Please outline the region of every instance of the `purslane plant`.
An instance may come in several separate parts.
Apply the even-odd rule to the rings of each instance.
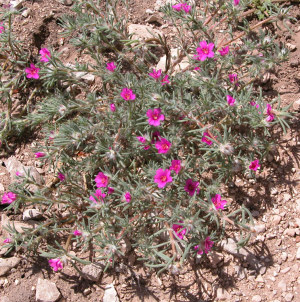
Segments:
[[[8,247],[21,247],[29,252],[34,251],[48,258],[54,271],[61,270],[68,260],[77,268],[76,262],[88,263],[104,260],[108,267],[131,251],[147,266],[162,271],[178,265],[183,265],[187,259],[208,253],[221,239],[229,236],[228,230],[239,231],[239,244],[243,245],[248,241],[253,225],[251,214],[247,208],[226,200],[226,191],[220,189],[235,177],[255,177],[263,166],[263,159],[271,148],[270,131],[274,125],[288,126],[285,118],[290,115],[277,102],[267,103],[254,80],[287,57],[287,50],[279,47],[261,26],[287,16],[287,9],[274,5],[267,19],[250,26],[246,18],[252,1],[221,1],[202,1],[200,7],[188,2],[165,6],[162,10],[178,32],[176,44],[179,48],[179,55],[175,61],[170,57],[169,42],[165,37],[153,35],[153,39],[135,40],[128,34],[126,18],[118,15],[115,2],[110,1],[104,13],[97,1],[87,1],[75,4],[73,10],[76,15],[62,17],[60,23],[65,30],[64,36],[72,36],[71,43],[90,57],[90,63],[65,65],[58,54],[47,45],[38,52],[34,61],[30,60],[20,41],[5,44],[12,36],[11,20],[5,27],[6,22],[13,14],[4,15],[1,45],[3,52],[12,66],[9,84],[2,83],[1,88],[8,110],[0,125],[2,146],[9,148],[9,138],[20,133],[27,128],[43,127],[45,135],[44,143],[37,148],[35,155],[55,177],[49,184],[38,184],[26,171],[18,171],[16,181],[2,199],[2,203],[17,212],[27,207],[36,207],[43,212],[44,220],[31,229],[26,229],[22,235],[15,232],[14,225],[8,226],[11,236],[5,240]],[[26,112],[15,118],[11,115],[13,90],[19,85],[27,91],[30,99],[42,96],[36,104],[28,104]],[[102,85],[94,91],[90,91],[90,84],[81,79],[77,74],[93,74]],[[158,69],[153,64],[159,60],[153,49],[163,50],[167,56],[165,70]],[[189,64],[179,72],[176,68],[184,58]],[[90,259],[80,258],[88,250]]]

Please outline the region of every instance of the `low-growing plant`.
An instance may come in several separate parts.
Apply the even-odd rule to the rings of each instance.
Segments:
[[[104,260],[108,267],[132,250],[145,265],[160,272],[183,265],[189,259],[206,254],[223,238],[229,238],[233,232],[239,232],[239,246],[244,245],[249,239],[254,224],[249,210],[235,201],[226,201],[226,186],[234,177],[255,178],[264,164],[264,158],[272,148],[271,129],[276,125],[287,126],[287,108],[280,108],[279,98],[267,103],[257,82],[263,74],[287,58],[288,51],[275,43],[274,38],[263,26],[288,17],[288,8],[268,3],[268,17],[251,25],[247,19],[253,12],[252,1],[203,1],[169,4],[161,9],[177,33],[175,41],[154,33],[153,38],[141,40],[128,33],[128,20],[120,11],[126,11],[126,1],[107,1],[104,11],[99,1],[79,1],[73,7],[74,14],[61,17],[59,23],[64,30],[62,34],[81,53],[90,59],[85,63],[64,64],[60,54],[47,45],[32,55],[27,52],[23,41],[17,41],[13,36],[12,19],[19,11],[7,11],[1,14],[3,26],[1,30],[1,76],[6,78],[1,82],[2,102],[8,108],[1,118],[0,133],[3,150],[11,148],[12,138],[20,137],[26,130],[36,131],[42,127],[45,139],[36,149],[35,157],[48,168],[47,174],[54,176],[48,183],[41,184],[25,171],[18,171],[16,181],[3,196],[2,203],[10,204],[6,209],[18,212],[26,207],[35,207],[41,210],[45,219],[33,228],[25,229],[23,234],[16,233],[13,225],[8,227],[11,236],[5,240],[9,248],[17,247],[50,258],[49,263],[55,271],[60,270],[67,259],[77,268],[76,262],[86,263]],[[26,100],[23,110],[16,115],[12,114],[15,93],[21,91]],[[166,56],[164,70],[155,67],[161,52]],[[171,43],[177,47],[178,55],[175,61],[171,55]],[[92,90],[88,74],[100,84]],[[81,257],[89,251],[89,259]]]

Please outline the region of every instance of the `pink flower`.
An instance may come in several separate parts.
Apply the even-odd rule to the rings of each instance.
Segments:
[[[35,158],[40,158],[45,156],[46,154],[43,152],[36,152],[35,154]]]
[[[9,193],[5,193],[3,194],[1,204],[10,204],[16,200],[17,196],[16,194],[12,192],[7,192]]]
[[[4,24],[2,23],[0,23],[0,34],[2,34],[3,33],[5,29],[2,25]]]
[[[233,0],[235,6],[237,6],[239,4],[240,0]]]
[[[190,196],[193,196],[196,190],[199,185],[199,182],[195,181],[195,182],[191,179],[187,179],[186,182],[186,186],[185,184],[184,190],[189,193]]]
[[[171,173],[169,169],[164,170],[160,168],[156,171],[156,175],[154,177],[154,182],[156,182],[157,183],[159,188],[161,188],[165,187],[168,182],[172,182],[173,180],[170,174]]]
[[[114,193],[114,188],[110,187],[108,187],[108,191],[107,194],[109,195],[113,193]]]
[[[112,103],[111,105],[110,103],[110,108],[111,112],[115,112],[116,108],[114,103]]]
[[[121,94],[120,94],[123,99],[128,101],[131,100],[135,100],[136,96],[131,89],[127,88],[123,88]]]
[[[228,76],[231,83],[233,83],[237,85],[238,83],[238,78],[237,74],[229,74]]]
[[[267,115],[271,115],[272,113],[272,108],[270,104],[267,104],[266,107],[266,111]]]
[[[112,72],[114,72],[115,68],[116,70],[115,62],[109,62],[108,64],[107,62],[106,69]]]
[[[181,239],[182,240],[184,236],[187,232],[187,230],[185,227],[184,229],[182,225],[174,224],[173,224],[172,228],[175,233],[176,233],[177,237]],[[181,221],[180,219],[179,223],[183,223],[182,219]]]
[[[145,138],[141,136],[137,136],[137,139],[142,143],[146,143],[146,139]]]
[[[50,57],[51,57],[50,51],[46,48],[42,48],[39,52],[41,56],[40,61],[43,62],[48,62]]]
[[[31,62],[30,66],[25,69],[27,79],[28,78],[30,78],[39,79],[39,75],[38,73],[40,69],[41,68],[38,68],[33,64]]]
[[[255,106],[258,110],[259,107],[259,104],[255,103],[257,102],[251,101],[250,104],[251,106]]]
[[[63,268],[63,265],[60,259],[58,258],[54,258],[56,259],[51,259],[48,261],[50,266],[51,266],[56,273],[58,270]]]
[[[162,80],[161,79],[161,84],[162,86],[166,84],[169,84],[170,82],[168,79],[169,76],[167,75],[166,74]]]
[[[224,207],[227,202],[226,200],[221,200],[221,195],[219,194],[217,194],[211,199],[214,205],[216,210],[220,210],[218,209],[224,210]]]
[[[232,97],[232,96],[228,95],[225,97],[227,98],[227,102],[229,106],[234,106],[236,100]]]
[[[171,143],[167,140],[165,138],[161,138],[161,140],[156,142],[155,145],[156,149],[157,147],[158,153],[167,153],[169,150],[171,146]]]
[[[255,160],[251,162],[249,166],[249,169],[255,171],[260,167],[259,162],[259,160]]]
[[[16,171],[15,175],[19,177],[23,176],[22,175],[22,172],[18,171]]]
[[[204,132],[201,141],[207,144],[208,145],[212,145],[213,141],[212,143],[211,136],[208,134],[210,133]],[[208,139],[209,138],[211,139]]]
[[[148,118],[148,123],[153,126],[160,126],[160,121],[163,121],[165,117],[163,116],[165,115],[161,114],[161,109],[159,108],[152,109],[154,110],[149,109],[146,114],[149,119]]]
[[[173,9],[177,11],[180,11],[182,7],[182,3],[178,3],[178,4],[172,6]]]
[[[130,192],[126,192],[124,196],[127,203],[128,201],[128,204],[131,200],[131,196]]]
[[[76,236],[81,236],[82,234],[82,232],[80,230],[76,229],[75,231],[74,229],[73,235]]]
[[[267,104],[267,108],[266,112],[268,116],[267,115],[266,121],[269,122],[273,121],[274,119],[274,117],[271,105],[269,104]]]
[[[273,121],[274,120],[274,116],[275,115],[271,114],[267,116],[266,121],[269,122]]]
[[[172,160],[172,161],[171,165],[169,169],[172,170],[174,170],[177,175],[180,171],[181,169],[181,161],[179,160]]]
[[[93,195],[92,195],[88,198],[95,203],[97,203],[97,201],[101,200],[99,201],[103,202],[105,197],[106,197],[106,194],[104,193],[102,193],[101,189],[97,189],[95,192],[95,194],[94,194],[97,199],[98,200],[95,199]]]
[[[58,173],[58,176],[57,176],[60,180],[61,182],[65,180],[65,175],[62,173]]]
[[[207,254],[211,249],[214,243],[215,242],[211,241],[209,235],[202,243],[194,247],[194,249],[198,252],[196,253],[202,255],[203,253],[203,252]]]
[[[227,47],[223,47],[222,49],[218,50],[221,56],[224,56],[229,53],[229,46],[225,46]]]
[[[150,76],[155,79],[156,79],[156,80],[160,78],[161,74],[161,69],[160,69],[156,71],[153,67],[152,72],[153,73],[149,73],[149,77]]]
[[[95,179],[96,185],[98,188],[101,187],[106,187],[108,184],[109,179],[103,172],[99,172],[96,177]]]
[[[12,240],[9,238],[5,238],[7,239],[4,239],[3,243],[10,243]]]
[[[204,61],[208,58],[213,58],[214,56],[213,47],[214,49],[214,44],[212,43],[207,44],[207,42],[206,41],[202,41],[198,44],[201,46],[196,49],[197,53],[194,57],[194,59],[202,61]]]
[[[194,70],[197,71],[202,69],[199,67],[195,67]]]
[[[182,8],[186,13],[190,13],[188,12],[191,10],[191,6],[186,3],[182,3],[181,9]]]

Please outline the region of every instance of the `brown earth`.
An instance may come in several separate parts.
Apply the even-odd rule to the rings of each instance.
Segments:
[[[60,273],[54,273],[44,258],[29,258],[16,253],[23,260],[5,276],[0,278],[1,297],[0,302],[26,302],[35,301],[35,286],[39,277],[49,279],[55,283],[63,297],[58,301],[102,301],[105,286],[113,282],[121,301],[237,301],[300,301],[300,279],[299,274],[300,264],[296,257],[297,251],[300,247],[300,191],[299,180],[300,174],[299,159],[299,107],[295,103],[300,97],[300,6],[294,3],[290,14],[297,19],[289,24],[292,33],[285,29],[273,28],[278,41],[294,44],[297,48],[290,53],[290,59],[270,73],[270,80],[262,85],[265,95],[271,99],[280,96],[283,105],[292,105],[290,111],[298,110],[291,122],[291,127],[286,134],[279,130],[275,155],[268,156],[268,163],[255,182],[237,180],[230,185],[229,195],[233,199],[244,204],[251,210],[256,222],[261,228],[246,248],[247,258],[226,253],[220,247],[199,263],[192,263],[181,270],[179,275],[164,274],[159,278],[138,264],[131,266],[118,265],[115,269],[111,269],[104,273],[99,282],[90,282],[80,277],[76,271],[70,267],[65,267]],[[66,39],[62,39],[59,34],[62,30],[57,23],[57,19],[64,13],[69,12],[69,7],[56,0],[43,0],[35,2],[24,1],[24,7],[30,8],[29,17],[18,16],[14,24],[16,35],[28,42],[28,50],[36,56],[40,47],[52,46],[55,51],[63,52],[64,62],[73,62],[76,55],[73,48]],[[134,0],[130,2],[129,18],[132,23],[144,24],[148,16],[146,9],[154,10],[155,2],[151,1]],[[33,159],[32,145],[41,135],[30,139],[15,150],[16,157],[25,165],[39,165]],[[0,166],[0,182],[3,186],[2,191],[6,190],[9,184],[9,174],[4,166]],[[153,25],[159,28],[171,39],[176,35],[168,23],[163,26]],[[44,169],[43,176],[48,173]]]

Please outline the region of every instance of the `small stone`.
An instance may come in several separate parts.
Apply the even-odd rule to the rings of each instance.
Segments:
[[[13,1],[10,1],[10,4],[13,9],[20,9],[24,6],[23,5],[24,0],[17,0]]]
[[[212,252],[208,254],[208,257],[210,261],[213,268],[216,268],[220,262],[224,259],[224,257],[222,253],[217,253],[219,252],[212,251]]]
[[[132,34],[132,39],[135,40],[142,40],[146,39],[153,38],[153,35],[156,35],[158,34],[162,35],[163,34],[159,31],[155,29],[154,29],[150,26],[146,25],[134,24],[130,24],[128,27],[128,33],[131,34]],[[151,33],[153,33],[154,34],[152,35]]]
[[[266,231],[266,225],[264,224],[260,224],[262,225],[255,225],[253,228],[253,230],[257,233],[262,233]]]
[[[85,290],[84,288],[83,295],[85,296],[89,295],[91,293],[91,289],[90,288],[86,288]]]
[[[146,12],[148,14],[155,14],[153,13],[155,12],[150,9],[146,9],[145,13]]]
[[[217,300],[224,301],[230,301],[231,297],[231,295],[224,289],[219,287],[217,290]]]
[[[87,74],[81,77],[81,79],[85,81],[86,82],[88,83],[86,84],[93,84],[95,81],[95,76],[92,74]]]
[[[102,265],[97,263],[98,264],[93,264],[85,265],[82,270],[83,276],[86,279],[97,282],[99,280],[103,270],[103,266]]]
[[[290,267],[287,267],[283,269],[282,268],[281,273],[285,274],[290,271]]]
[[[297,46],[291,43],[286,43],[286,47],[292,52],[296,50],[297,48]]]
[[[283,292],[285,292],[287,288],[287,285],[285,281],[283,280],[281,280],[278,284],[278,288]]]
[[[14,283],[16,284],[14,285],[18,285],[20,282],[17,278]]]
[[[290,237],[294,237],[296,234],[296,229],[292,228],[288,228],[290,229],[286,229],[284,232],[284,234],[290,236]]]
[[[238,278],[241,280],[245,279],[246,275],[245,273],[245,269],[242,267],[238,265],[237,264],[234,268]]]
[[[258,275],[255,280],[257,282],[264,283],[265,282],[261,275]]]
[[[69,6],[71,6],[73,4],[73,0],[65,0],[63,1],[64,5]]]
[[[119,297],[118,299],[117,293],[115,289],[113,284],[108,284],[105,288],[103,299],[103,302],[119,302]]]
[[[256,295],[252,297],[252,302],[261,302],[262,300],[261,296],[257,295]]]
[[[293,300],[294,296],[292,293],[287,293],[284,297],[285,301],[287,302],[291,302]]]
[[[61,296],[61,295],[56,286],[55,283],[45,279],[38,278],[37,284],[36,287],[36,302],[54,302],[58,300]]]
[[[26,9],[26,10],[22,12],[22,16],[25,18],[27,18],[28,17],[30,13],[30,9]]]
[[[146,19],[146,22],[149,23],[158,23],[156,24],[162,25],[164,22],[162,18],[159,14],[155,14],[153,15],[152,15]]]
[[[278,190],[274,187],[273,186],[270,190],[270,194],[273,195],[277,195],[278,194]]]
[[[281,259],[285,262],[287,260],[288,256],[289,255],[285,252],[284,251],[281,255]]]
[[[300,64],[300,60],[298,58],[294,58],[290,60],[290,66],[292,67],[296,67]]]
[[[280,222],[282,218],[280,215],[274,215],[272,219],[273,223],[276,225],[278,225]]]
[[[294,102],[293,104],[293,108],[295,111],[299,111],[300,109],[300,99],[299,99],[295,101]]]
[[[296,256],[297,260],[300,260],[300,246],[297,251]]]
[[[284,193],[283,197],[283,201],[286,202],[290,200],[291,199],[291,195],[288,193]]]
[[[6,274],[8,272],[13,268],[15,267],[20,263],[21,259],[17,257],[12,257],[10,258],[0,258],[0,276],[2,276]]]
[[[35,209],[28,209],[23,212],[23,220],[25,221],[27,221],[31,219],[35,220],[34,219],[38,220],[38,219],[42,218],[42,214],[39,210]]]

